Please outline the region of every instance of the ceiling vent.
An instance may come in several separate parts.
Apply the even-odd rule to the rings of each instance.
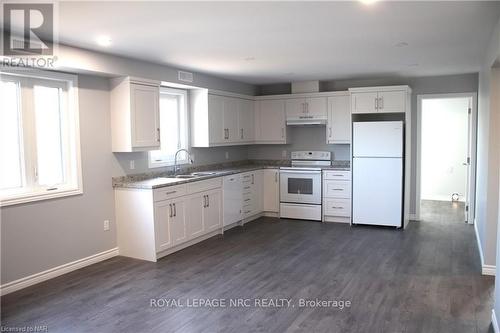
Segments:
[[[182,71],[178,71],[178,80],[180,81],[192,83],[194,79],[194,77],[193,73]]]
[[[292,94],[299,93],[306,93],[319,92],[319,81],[315,80],[317,81],[310,81],[292,82],[291,84],[291,88]]]

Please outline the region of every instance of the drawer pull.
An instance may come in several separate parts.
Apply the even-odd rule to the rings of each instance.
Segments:
[[[344,189],[340,188],[335,188],[332,190],[339,191],[344,191]]]
[[[344,207],[338,206],[333,206],[330,208],[335,209],[344,209]]]
[[[243,201],[247,202],[251,200],[252,199],[246,199]]]
[[[341,174],[334,174],[331,176],[338,177],[345,177],[345,175]]]
[[[166,195],[174,194],[178,191],[168,191],[170,192],[166,192]]]
[[[246,186],[246,187],[243,188],[245,189],[250,189],[250,186]]]

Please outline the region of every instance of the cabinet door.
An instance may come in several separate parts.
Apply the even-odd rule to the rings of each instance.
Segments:
[[[205,196],[200,194],[196,194],[196,195],[189,197],[186,210],[188,212],[187,227],[188,239],[193,239],[203,235],[205,232],[203,217],[205,202],[206,204]]]
[[[405,112],[406,98],[406,91],[385,91],[383,92],[379,92],[378,95],[379,100],[378,103],[378,112],[395,113],[401,112]]]
[[[187,241],[186,220],[186,202],[182,199],[178,200],[172,201],[172,214],[173,218],[170,219],[170,229],[172,244],[173,247]]]
[[[238,123],[238,116],[239,102],[237,98],[224,97],[224,108],[223,123],[226,134],[224,142],[231,143],[240,141],[239,136],[240,138],[240,133]]]
[[[209,142],[212,144],[219,144],[224,143],[225,139],[224,138],[226,133],[224,129],[224,125],[223,121],[224,115],[224,101],[223,97],[209,94],[208,97],[208,115],[209,129],[208,127],[209,135]]]
[[[263,143],[286,143],[286,131],[285,108],[285,100],[263,100],[258,102],[258,111],[259,115],[258,130],[259,136],[257,140]]]
[[[306,103],[305,99],[301,98],[293,98],[291,99],[287,99],[285,105],[286,115],[286,119],[302,119],[305,115],[306,117]]]
[[[333,144],[349,144],[351,141],[351,116],[349,100],[349,96],[336,96],[328,98],[329,113],[328,114],[327,137],[327,142]]]
[[[315,97],[313,98],[307,98],[306,101],[306,116],[310,117],[312,116],[314,120],[315,119],[326,119],[327,117],[327,98],[325,97]]]
[[[355,92],[351,94],[351,101],[352,113],[373,113],[377,112],[377,96],[378,98],[377,92]]]
[[[156,252],[162,251],[172,247],[172,243],[171,239],[170,228],[171,221],[169,221],[173,218],[172,201],[160,201],[154,203],[154,209],[155,233]]]
[[[131,83],[130,87],[131,129],[132,148],[146,147],[160,148],[159,123],[159,87]]]
[[[241,174],[234,174],[236,175],[225,176],[223,182],[223,225],[226,226],[242,220],[243,191],[242,187]]]
[[[239,99],[238,125],[239,123],[239,141],[244,142],[253,142],[255,137],[254,133],[255,131],[254,127],[255,121],[254,108],[253,101],[243,99]]]
[[[262,170],[258,170],[253,173],[254,175],[252,193],[252,199],[253,207],[252,215],[258,214],[262,212],[263,210],[263,195],[262,197],[263,189],[263,174]]]
[[[279,170],[275,169],[264,169],[263,172],[263,210],[269,212],[274,212],[279,213]]]
[[[203,213],[204,219],[205,232],[207,233],[218,229],[222,227],[221,202],[221,190],[215,190],[213,191],[206,192],[203,194],[207,195],[207,204],[205,208]]]

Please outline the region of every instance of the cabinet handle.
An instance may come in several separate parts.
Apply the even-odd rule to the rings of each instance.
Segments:
[[[252,199],[246,199],[243,201],[247,202],[251,200]]]
[[[251,175],[252,179],[251,184],[254,184],[254,174]]]
[[[277,184],[278,180],[278,172],[275,172],[275,181]]]
[[[206,195],[204,195],[203,198],[203,207],[206,208]]]
[[[343,191],[343,189],[341,188],[335,188],[332,190],[337,191]]]
[[[342,209],[345,207],[337,206],[333,206],[330,208],[335,209]]]
[[[175,193],[178,191],[169,191],[171,192],[166,192],[166,195],[170,195]]]
[[[329,135],[330,139],[332,135],[332,130],[330,126],[329,128]]]
[[[281,129],[282,138],[284,138],[284,128]]]
[[[174,202],[173,207],[174,211],[173,215],[175,218],[176,214],[176,205]]]
[[[241,132],[241,139],[244,139],[244,131],[242,127]]]
[[[207,207],[209,207],[210,206],[209,195],[205,196],[207,197]]]
[[[384,108],[383,97],[380,97],[379,99],[378,106],[381,110],[382,109]]]
[[[378,98],[376,98],[375,101],[375,108],[377,111],[378,107]]]
[[[172,209],[172,204],[169,204],[169,217],[172,217],[173,216]]]
[[[157,142],[160,142],[160,128],[157,128]]]

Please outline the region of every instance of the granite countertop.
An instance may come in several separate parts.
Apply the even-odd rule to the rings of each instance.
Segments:
[[[120,188],[145,189],[153,189],[183,184],[240,173],[264,169],[276,169],[282,166],[288,166],[291,164],[286,160],[278,161],[252,161],[252,163],[245,163],[237,162],[217,165],[192,167],[181,170],[180,174],[187,174],[199,172],[212,174],[201,175],[191,178],[176,178],[172,171],[147,173],[113,178],[113,188]],[[351,170],[344,162],[342,165],[333,165],[321,169],[330,170]]]

